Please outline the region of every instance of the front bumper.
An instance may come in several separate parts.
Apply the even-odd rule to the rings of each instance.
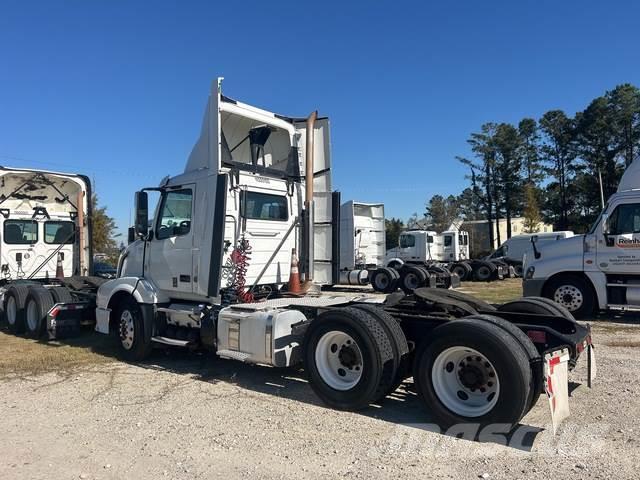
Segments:
[[[546,279],[523,279],[523,297],[530,297],[534,296],[536,297],[543,296],[542,293],[543,287]]]

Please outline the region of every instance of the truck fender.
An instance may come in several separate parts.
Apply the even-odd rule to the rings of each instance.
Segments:
[[[396,257],[397,258],[391,258],[386,262],[386,266],[392,268],[396,268],[396,264],[397,266],[401,266],[405,264],[404,260],[401,259]]]
[[[583,273],[591,284],[596,294],[597,300],[598,305],[600,309],[606,309],[607,305],[606,276],[603,272],[599,271],[587,271]]]

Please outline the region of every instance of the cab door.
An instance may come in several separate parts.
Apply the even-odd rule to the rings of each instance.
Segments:
[[[607,274],[638,274],[640,263],[640,203],[630,201],[614,205],[601,232],[597,232],[597,257],[596,262],[599,269]]]
[[[193,268],[193,229],[191,223],[193,215],[195,192],[195,184],[183,185],[176,189],[164,191],[162,194],[152,237],[148,245],[148,253],[146,257],[146,268],[153,282],[170,296],[174,294],[188,294],[193,292],[194,281]]]

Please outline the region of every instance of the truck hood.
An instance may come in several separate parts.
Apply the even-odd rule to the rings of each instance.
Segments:
[[[564,270],[576,269],[581,270],[583,266],[584,242],[584,235],[577,235],[545,244],[543,247],[537,246],[541,258],[535,259],[532,252],[525,260],[524,270],[531,266],[535,266],[535,277],[543,276],[547,276],[547,270],[551,271],[555,263],[557,268],[557,262],[561,262]]]

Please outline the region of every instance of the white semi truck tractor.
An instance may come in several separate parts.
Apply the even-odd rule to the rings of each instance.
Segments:
[[[508,267],[500,262],[496,262],[485,260],[474,260],[469,258],[469,237],[467,231],[450,230],[440,233],[428,230],[412,229],[400,233],[398,246],[386,252],[386,265],[402,271],[407,271],[412,268],[423,268],[432,272],[436,272],[443,276],[448,272],[455,275],[449,283],[454,285],[459,284],[459,280],[466,280],[487,281],[501,279],[508,275]]]
[[[0,167],[0,303],[3,309],[3,318],[11,332],[38,338],[45,334],[52,338],[76,332],[81,323],[89,323],[94,319],[96,290],[104,279],[92,276],[93,262],[91,239],[92,232],[91,185],[89,179],[83,175],[18,168]]]
[[[631,163],[622,176],[617,192],[611,196],[601,214],[586,234],[574,236],[543,244],[532,242],[532,254],[527,254],[524,263],[523,291],[525,296],[543,296],[553,300],[567,309],[577,318],[586,318],[603,309],[640,311],[640,160],[636,159]]]
[[[569,313],[545,299],[527,299],[496,306],[448,289],[417,288],[410,296],[399,291],[384,298],[328,293],[317,296],[294,294],[284,288],[292,275],[304,277],[303,289],[332,284],[339,253],[335,216],[340,209],[332,192],[328,119],[311,115],[306,119],[273,114],[222,95],[220,78],[210,91],[200,138],[190,156],[184,172],[136,194],[135,239],[121,256],[118,277],[103,284],[98,291],[96,331],[116,336],[121,354],[132,361],[147,357],[155,344],[212,350],[221,358],[276,367],[304,365],[311,387],[325,403],[337,409],[358,410],[382,399],[411,375],[431,417],[443,427],[466,422],[514,426],[531,409],[545,389],[553,398],[552,418],[558,421],[569,411],[557,408],[568,401],[566,375],[591,342],[589,329],[576,323]],[[161,197],[149,224],[147,190],[157,190]],[[300,256],[299,272],[291,273],[292,252]]]

